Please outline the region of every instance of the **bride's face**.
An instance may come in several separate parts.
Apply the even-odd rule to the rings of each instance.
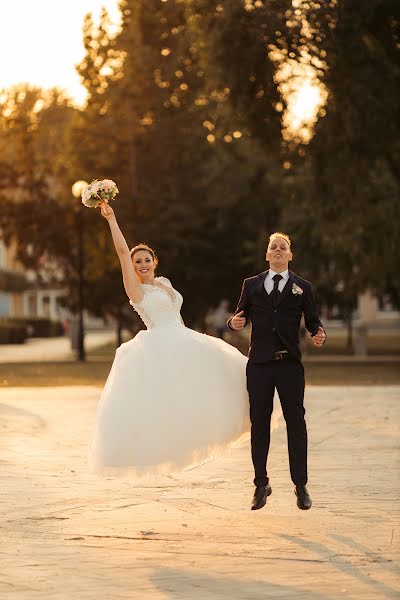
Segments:
[[[148,283],[153,281],[154,277],[154,261],[152,255],[148,251],[144,250],[140,250],[135,252],[132,258],[132,260],[136,275],[141,283]]]

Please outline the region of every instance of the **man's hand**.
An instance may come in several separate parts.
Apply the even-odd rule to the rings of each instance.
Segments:
[[[326,336],[324,331],[322,327],[319,327],[316,335],[312,336],[313,345],[319,347],[320,347],[324,344]]]
[[[238,313],[234,315],[230,321],[231,328],[237,331],[242,329],[245,327],[246,323],[246,318],[241,315],[245,314],[243,310]]]

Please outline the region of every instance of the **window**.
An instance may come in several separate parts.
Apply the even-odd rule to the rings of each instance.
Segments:
[[[36,293],[29,293],[27,297],[27,312],[28,316],[37,316],[37,298]]]

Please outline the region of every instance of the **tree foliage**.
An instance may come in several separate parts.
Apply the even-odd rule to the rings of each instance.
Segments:
[[[338,3],[332,14],[332,20],[321,24],[321,45],[327,65],[323,80],[329,91],[326,114],[316,125],[314,138],[307,149],[306,158],[297,156],[292,188],[297,205],[305,213],[312,216],[292,218],[302,252],[323,286],[333,288],[341,282],[343,301],[355,306],[357,294],[368,288],[379,294],[389,293],[394,303],[399,305],[400,281],[398,275],[400,206],[398,201],[400,189],[400,153],[397,91],[400,83],[399,40],[399,22],[400,12],[398,3],[386,0],[373,0],[367,3],[345,0]],[[304,235],[307,220],[311,236]],[[315,256],[313,261],[310,252]]]
[[[285,229],[294,237],[295,269],[315,282],[320,296],[327,304],[338,304],[350,315],[359,293],[369,287],[399,302],[398,254],[399,188],[399,126],[396,101],[399,82],[399,8],[394,0],[303,2],[293,0],[193,1],[121,0],[122,24],[117,36],[104,9],[98,25],[87,15],[83,31],[85,55],[77,69],[88,94],[84,109],[73,108],[60,91],[45,93],[35,88],[19,87],[4,93],[0,119],[0,197],[6,200],[0,221],[4,237],[17,237],[19,259],[32,269],[44,255],[61,264],[71,306],[76,305],[78,205],[70,196],[74,180],[109,177],[117,181],[121,193],[113,205],[129,245],[145,240],[159,252],[160,268],[185,295],[184,317],[189,324],[199,322],[208,309],[225,297],[235,300],[242,278],[263,269],[266,238],[273,229]],[[122,323],[126,298],[107,225],[96,211],[84,210],[86,306],[98,315],[113,314]],[[305,137],[290,130],[289,116],[292,93],[304,79],[319,87],[327,105],[321,106],[313,131]]]

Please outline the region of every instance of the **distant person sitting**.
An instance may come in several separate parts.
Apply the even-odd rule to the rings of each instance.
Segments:
[[[218,307],[211,313],[210,321],[215,336],[222,339],[225,331],[227,331],[227,320],[230,314],[228,310],[229,308],[229,303],[226,299],[222,299]]]

